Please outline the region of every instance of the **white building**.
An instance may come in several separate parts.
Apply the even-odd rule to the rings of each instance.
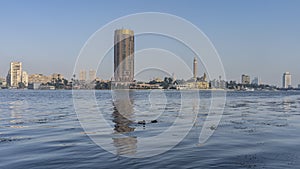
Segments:
[[[20,82],[22,82],[22,63],[20,62],[11,62],[10,64],[10,68],[8,72],[7,79],[7,84],[11,87],[18,87]]]
[[[10,68],[8,72],[7,79],[6,77],[7,85],[10,87],[16,88],[19,87],[20,83],[23,83],[25,86],[26,88],[28,85],[28,76],[27,72],[23,71],[22,68],[22,62],[11,62],[10,64]]]
[[[22,81],[23,83],[27,88],[28,84],[28,76],[27,72],[23,71],[22,74]]]
[[[226,81],[224,80],[218,79],[220,80],[213,79],[215,80],[210,81],[211,88],[214,89],[226,89]]]
[[[90,70],[89,73],[89,81],[94,81],[96,78],[96,71],[94,70]]]
[[[285,72],[283,75],[283,88],[287,88],[285,89],[290,88],[292,87],[291,82],[292,78],[291,80],[291,74],[289,72]]]
[[[79,76],[79,80],[82,82],[85,82],[87,78],[86,79],[86,74],[87,74],[85,70],[80,70]]]
[[[40,87],[42,83],[36,82],[32,83],[31,82],[28,86],[28,89],[38,90]]]
[[[252,81],[252,84],[256,85],[260,85],[261,83],[261,81],[259,77],[255,77]]]

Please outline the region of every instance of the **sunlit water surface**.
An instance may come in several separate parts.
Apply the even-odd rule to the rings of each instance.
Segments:
[[[41,91],[19,90],[0,90],[0,168],[7,169],[29,168],[33,169],[50,168],[139,168],[300,168],[300,92],[227,92],[226,103],[223,115],[218,127],[209,128],[215,132],[205,144],[199,145],[199,136],[203,125],[209,112],[210,104],[210,92],[204,91],[199,91],[200,101],[195,103],[194,98],[190,98],[190,105],[182,106],[181,91],[131,91],[131,105],[129,114],[126,119],[118,111],[118,107],[113,100],[111,91],[95,91],[97,107],[87,107],[87,113],[92,111],[101,113],[114,133],[119,133],[131,136],[124,139],[112,138],[111,145],[115,147],[116,151],[112,153],[105,150],[93,142],[87,134],[94,131],[84,131],[79,122],[73,103],[72,91]],[[139,138],[155,136],[165,131],[174,124],[180,110],[186,113],[198,113],[192,128],[182,141],[170,150],[156,156],[144,158],[129,158],[123,156],[136,154],[139,141]],[[146,121],[146,125],[137,123],[143,119]],[[81,91],[83,100],[86,91]],[[157,120],[157,123],[151,123],[151,120]],[[165,140],[166,145],[169,140]]]

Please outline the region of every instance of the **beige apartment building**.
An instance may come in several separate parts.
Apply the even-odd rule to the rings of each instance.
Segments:
[[[10,64],[10,68],[8,72],[7,78],[7,82],[8,86],[13,87],[17,87],[20,85],[18,84],[22,82],[22,63],[20,62],[11,62]]]

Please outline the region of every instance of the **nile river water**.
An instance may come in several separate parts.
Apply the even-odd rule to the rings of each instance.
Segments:
[[[132,104],[125,115],[121,113],[113,99],[111,91],[95,91],[96,106],[87,106],[82,112],[86,111],[85,124],[97,124],[88,131],[82,129],[74,105],[72,91],[59,90],[49,91],[15,90],[0,90],[0,169],[36,169],[53,168],[57,169],[64,168],[93,168],[97,169],[106,168],[205,168],[300,168],[300,92],[295,91],[291,92],[276,91],[268,92],[227,92],[226,103],[220,123],[207,129],[215,133],[203,144],[199,144],[199,136],[206,118],[209,114],[210,103],[210,91],[199,91],[200,100],[199,105],[194,103],[192,98],[182,107],[182,92],[186,92],[187,96],[197,93],[188,91],[155,91],[147,90],[130,92],[132,100],[124,105]],[[151,147],[141,147],[143,138],[156,136],[170,128],[179,117],[179,110],[196,116],[195,120],[190,122],[192,127],[183,139],[173,147],[157,155],[143,158],[137,158],[138,151],[142,149],[146,152],[152,152]],[[166,149],[174,141],[172,137],[160,141],[153,140],[157,151]],[[93,139],[89,136],[94,134],[98,140],[106,140],[106,146],[113,147],[111,151],[94,143]],[[85,93],[90,91],[81,91],[77,98],[83,104],[88,105],[91,101],[85,98]],[[127,137],[114,138],[101,132],[109,125],[113,136],[123,134]],[[92,113],[98,113],[106,122],[101,124],[95,123],[95,119],[91,118]],[[171,134],[173,136],[188,128],[189,124],[181,124],[181,130]],[[146,124],[142,124],[144,118]]]

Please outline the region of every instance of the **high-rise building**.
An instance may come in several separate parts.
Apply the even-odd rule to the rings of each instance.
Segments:
[[[259,77],[255,77],[252,81],[251,83],[255,85],[260,85],[261,81],[260,83],[260,78]]]
[[[96,78],[96,71],[94,70],[90,70],[89,73],[89,81],[94,81]]]
[[[117,29],[116,31],[115,29],[114,40],[114,78],[116,82],[133,82],[134,78],[134,33],[132,30],[126,29]]]
[[[250,84],[250,76],[245,74],[242,75],[241,83],[244,84]]]
[[[285,72],[283,75],[283,88],[291,88],[292,87],[291,82],[291,74],[289,72]]]
[[[7,84],[11,87],[18,87],[20,82],[22,82],[22,63],[20,62],[12,62],[10,63],[10,67],[7,77]]]
[[[197,59],[198,58],[194,57],[193,66],[193,77],[196,81],[197,77],[197,67],[198,69],[197,65],[198,67],[197,63]]]
[[[80,70],[79,76],[79,80],[83,82],[86,81],[87,77],[86,79],[86,74],[87,74],[85,70]]]
[[[22,82],[25,86],[26,88],[28,85],[28,80],[29,80],[27,72],[23,71],[22,74]]]

